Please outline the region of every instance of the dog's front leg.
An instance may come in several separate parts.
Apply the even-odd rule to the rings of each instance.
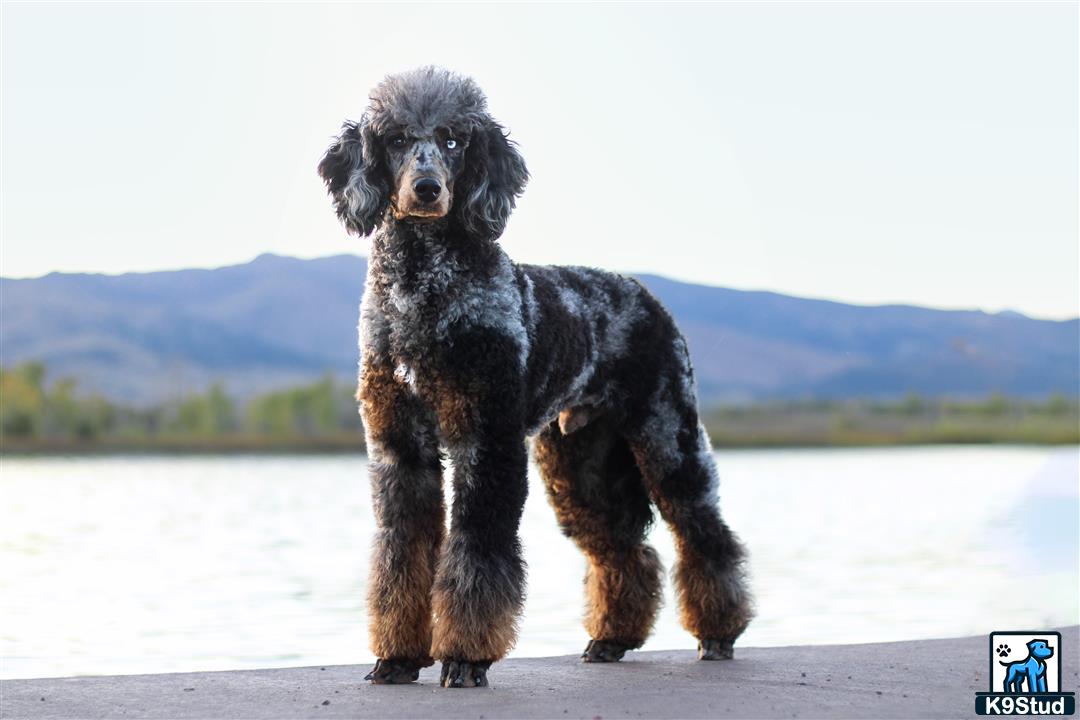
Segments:
[[[1045,692],[1041,687],[1038,665],[1033,663],[1027,670],[1028,692],[1031,693]]]
[[[435,621],[432,655],[443,662],[441,684],[445,687],[487,686],[486,672],[489,666],[508,652],[516,641],[517,621],[522,609],[525,571],[518,534],[519,521],[527,493],[526,451],[522,434],[492,429],[487,433],[450,446],[450,456],[454,466],[454,499],[450,532],[439,566],[433,597]]]
[[[365,358],[359,395],[367,438],[370,476],[377,531],[369,579],[368,598],[370,644],[379,661],[366,679],[376,684],[408,683],[417,680],[420,667],[431,666],[431,590],[444,529],[444,508],[441,478],[441,467],[434,413],[395,377],[389,365],[370,354]]]
[[[449,536],[440,559],[433,595],[435,621],[432,655],[443,663],[441,682],[444,687],[486,686],[486,669],[510,650],[516,640],[517,622],[523,602],[525,568],[517,531],[527,492],[527,455],[524,441],[523,394],[518,348],[511,339],[496,332],[481,329],[460,334],[444,359],[432,398],[454,470],[454,498]]]

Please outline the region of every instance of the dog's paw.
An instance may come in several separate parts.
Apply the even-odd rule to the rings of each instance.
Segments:
[[[445,660],[442,664],[440,683],[442,687],[449,688],[484,687],[488,686],[486,673],[492,661]]]
[[[733,640],[715,640],[705,639],[698,642],[698,656],[699,660],[728,660],[733,658]]]
[[[625,646],[612,641],[596,640],[591,639],[581,657],[583,662],[592,663],[597,663],[616,662],[621,660],[628,648]]]
[[[415,661],[404,659],[378,659],[374,668],[363,678],[373,684],[404,684],[414,682],[418,679],[420,669],[423,665]]]

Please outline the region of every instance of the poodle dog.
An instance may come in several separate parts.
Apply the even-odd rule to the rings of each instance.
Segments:
[[[318,166],[342,224],[358,236],[374,233],[360,320],[360,401],[368,448],[377,530],[368,596],[371,646],[379,661],[366,679],[376,684],[413,682],[420,668],[441,660],[441,684],[446,687],[486,686],[488,668],[514,645],[526,578],[517,528],[527,493],[527,437],[562,529],[587,556],[585,626],[591,638],[582,659],[607,663],[644,644],[661,600],[661,563],[645,539],[654,504],[674,533],[679,557],[675,575],[683,625],[698,639],[701,660],[731,658],[733,643],[752,617],[741,543],[722,520],[717,507],[717,478],[708,437],[699,421],[687,344],[663,306],[636,280],[590,268],[523,265],[512,262],[497,242],[529,176],[522,156],[487,110],[485,97],[473,80],[429,66],[388,77],[375,88],[360,123],[346,123]],[[446,534],[440,447],[453,464],[453,502]]]

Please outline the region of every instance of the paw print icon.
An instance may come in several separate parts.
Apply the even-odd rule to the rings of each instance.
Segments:
[[[997,655],[1002,658],[1007,657],[1010,653],[1010,649],[1008,645],[1004,644],[999,644],[996,650]]]

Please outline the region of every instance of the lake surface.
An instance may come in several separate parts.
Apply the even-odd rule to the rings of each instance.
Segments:
[[[0,676],[6,678],[135,673],[354,663],[369,661],[363,601],[373,523],[364,460],[361,456],[136,457],[4,458],[0,475]],[[1078,618],[1078,448],[986,447],[724,451],[718,454],[723,514],[748,544],[758,616],[740,641],[746,645],[867,642],[974,634],[1075,624]],[[581,627],[583,558],[559,532],[533,469],[529,499],[521,527],[530,572],[528,599],[515,656],[579,653],[588,639]],[[671,589],[647,649],[692,648],[696,641],[679,626]],[[669,569],[674,551],[665,526],[658,522],[652,539]]]

